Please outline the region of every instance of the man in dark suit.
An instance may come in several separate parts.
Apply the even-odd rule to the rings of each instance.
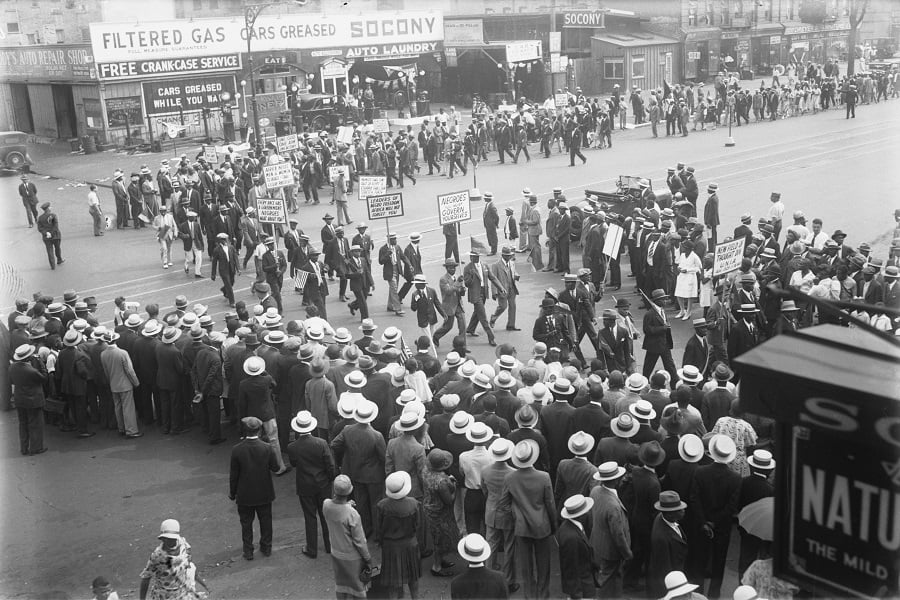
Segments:
[[[745,247],[749,245],[752,240],[753,232],[749,225],[752,223],[752,216],[749,214],[743,214],[740,218],[742,224],[734,229],[733,238],[736,240],[741,238],[745,238]]]
[[[238,242],[235,229],[232,220],[229,215],[229,207],[223,203],[218,209],[219,213],[211,222],[211,224],[207,229],[208,234],[214,237],[218,240],[220,234],[225,233],[230,244],[237,246]]]
[[[747,506],[762,499],[774,496],[774,488],[769,479],[775,468],[775,462],[770,451],[764,450],[755,450],[747,460],[751,475],[743,478],[740,488],[738,506],[738,510],[742,510]],[[740,538],[740,549],[738,563],[738,573],[741,577],[753,561],[760,557],[759,553],[763,544],[763,540],[745,531],[742,527],[738,527]]]
[[[570,247],[571,218],[569,215],[567,206],[565,202],[558,202],[557,207],[560,216],[556,225],[555,239],[554,243],[556,247],[556,259],[555,272],[560,273],[568,273],[570,269],[569,253]]]
[[[452,600],[475,600],[486,598],[505,600],[510,596],[504,574],[484,566],[491,554],[491,548],[483,537],[476,533],[471,533],[458,542],[458,554],[469,563],[468,568],[451,581],[450,590],[450,596]]]
[[[492,329],[501,315],[508,309],[508,316],[506,329],[512,331],[520,331],[516,326],[516,300],[519,293],[518,284],[519,277],[514,262],[514,249],[509,246],[503,246],[501,255],[501,259],[488,268],[506,292],[501,294],[500,288],[494,287],[492,293],[498,304],[490,319]]]
[[[284,274],[287,269],[287,261],[284,255],[281,251],[276,249],[274,237],[270,236],[265,239],[265,244],[266,250],[263,255],[261,261],[261,269],[270,288],[271,296],[275,299],[277,308],[279,313],[283,313],[282,293],[281,295]]]
[[[423,273],[421,252],[419,246],[421,235],[416,232],[412,232],[409,237],[409,242],[403,250],[405,268],[403,274],[405,281],[398,293],[400,302],[404,300],[406,296],[412,288],[415,276]]]
[[[594,599],[596,591],[593,574],[593,564],[592,547],[586,533],[591,517],[591,512],[594,505],[594,500],[579,493],[570,496],[565,500],[561,513],[562,520],[557,533],[559,549],[560,573],[563,594],[572,599]]]
[[[444,321],[431,338],[436,348],[439,344],[439,340],[448,333],[456,320],[460,336],[465,335],[465,314],[462,305],[462,298],[466,291],[463,277],[455,275],[458,264],[455,260],[449,258],[444,261],[444,266],[447,272],[440,278],[439,285],[441,293],[441,303],[445,316]]]
[[[428,286],[425,278],[423,274],[419,273],[414,276],[415,289],[412,294],[410,308],[417,314],[417,323],[429,340],[433,338],[433,326],[437,324],[438,320],[438,314],[445,321],[447,317],[445,312],[434,288]]]
[[[671,259],[666,242],[658,232],[654,231],[645,238],[641,246],[642,252],[643,273],[642,290],[649,295],[658,288],[662,289],[666,287],[667,277],[671,270]]]
[[[392,311],[398,316],[404,314],[398,291],[399,279],[409,268],[406,257],[397,244],[397,234],[391,233],[388,237],[388,242],[379,249],[379,263],[382,267],[383,278],[388,284],[389,288],[387,310]]]
[[[470,261],[464,269],[463,277],[465,285],[468,289],[467,298],[473,306],[473,312],[465,332],[471,336],[477,335],[475,330],[477,325],[480,324],[488,336],[488,345],[497,346],[493,331],[486,314],[485,303],[490,295],[491,283],[499,293],[505,294],[506,290],[489,269],[480,262],[480,252],[473,248],[470,253]]]
[[[728,356],[730,360],[735,358],[756,346],[764,340],[757,321],[756,316],[759,310],[755,304],[743,303],[737,309],[737,313],[740,319],[732,328],[729,335],[727,345]]]
[[[359,311],[361,320],[367,319],[369,315],[367,303],[368,287],[368,282],[366,274],[365,266],[361,257],[362,251],[362,247],[358,245],[353,245],[350,249],[350,256],[347,261],[347,271],[346,276],[349,281],[349,288],[355,299],[348,304],[351,314],[354,315]]]
[[[499,225],[499,215],[496,206],[493,201],[493,194],[490,192],[484,192],[483,197],[485,204],[483,212],[483,222],[485,229],[487,241],[490,249],[490,256],[496,255],[498,246],[498,236],[497,232]]]
[[[346,263],[350,256],[350,247],[349,240],[345,237],[343,226],[339,225],[334,229],[335,237],[329,241],[328,245],[323,245],[324,261],[330,278],[333,282],[333,275],[337,274],[339,281],[339,298],[342,302],[347,300],[346,295],[347,284],[346,269],[347,271]]]
[[[683,355],[682,366],[689,365],[695,366],[704,378],[708,377],[712,361],[711,360],[710,345],[706,337],[707,331],[707,324],[705,318],[701,318],[693,319],[694,335],[687,341]]]
[[[673,340],[670,325],[665,313],[665,309],[657,303],[667,296],[663,289],[654,289],[651,294],[651,306],[643,321],[645,360],[643,367],[643,375],[648,378],[651,376],[658,360],[662,358],[663,366],[671,376],[671,381],[670,385],[673,390],[678,380],[677,370],[672,356]]]
[[[710,439],[708,452],[714,463],[696,468],[691,490],[690,505],[695,517],[695,521],[701,532],[700,547],[698,554],[699,564],[710,564],[708,572],[710,582],[706,597],[719,597],[723,580],[726,555],[729,544],[733,519],[738,511],[738,503],[742,477],[728,466],[736,456],[736,445],[727,435],[717,434]]]
[[[857,286],[857,296],[862,297],[865,303],[873,306],[878,302],[884,301],[884,286],[875,277],[878,271],[877,267],[871,266],[866,266],[862,271],[863,275]]]
[[[235,277],[238,272],[238,264],[237,251],[231,243],[228,233],[224,232],[217,233],[218,244],[213,250],[212,255],[211,280],[215,281],[217,273],[221,277],[223,284],[220,288],[224,296],[229,301],[229,305],[233,308],[235,302],[234,297],[233,286]]]
[[[331,450],[326,440],[311,435],[318,425],[317,420],[307,411],[300,411],[291,422],[291,427],[298,435],[297,439],[286,448],[290,462],[296,469],[296,489],[304,516],[306,544],[301,550],[303,554],[311,558],[316,558],[318,531],[316,516],[321,521],[325,553],[330,553],[331,549],[328,528],[322,510],[324,500],[331,497],[331,484],[337,473]]]
[[[666,595],[665,576],[672,571],[684,571],[688,549],[685,533],[679,523],[684,516],[687,504],[682,501],[678,493],[674,491],[661,491],[658,499],[654,506],[659,513],[653,522],[650,540],[650,558],[647,570],[647,590],[650,598],[660,598]]]
[[[597,440],[610,436],[610,417],[603,405],[603,384],[599,376],[593,375],[588,378],[588,402],[575,409],[574,420],[577,428],[592,436]]]
[[[50,202],[45,202],[40,206],[43,212],[37,219],[37,227],[45,246],[49,262],[52,270],[65,262],[61,255],[61,235],[59,227],[59,223],[57,215],[51,211],[51,206]]]
[[[614,462],[610,461],[601,464],[594,478],[601,483],[592,489],[590,496],[594,501],[590,539],[593,550],[594,565],[598,571],[597,580],[599,596],[603,598],[618,598],[623,596],[622,574],[624,563],[632,558],[631,543],[627,513],[616,492],[626,470]]]
[[[557,467],[560,461],[573,456],[568,448],[569,438],[573,432],[573,418],[575,410],[569,401],[575,396],[575,391],[568,379],[559,376],[550,387],[555,401],[541,409],[541,429],[547,440],[549,454],[551,479],[555,480]]]
[[[598,333],[598,344],[604,355],[609,372],[616,370],[626,373],[634,361],[633,354],[633,342],[627,330],[617,325],[618,313],[613,309],[604,309],[602,317],[603,326]]]
[[[318,310],[319,315],[323,318],[327,320],[327,314],[325,304],[325,299],[328,294],[328,282],[325,275],[325,268],[319,260],[320,252],[315,247],[310,247],[308,251],[309,261],[300,269],[308,274],[304,290],[304,296],[308,304],[315,306]]]
[[[274,447],[258,439],[262,423],[258,418],[250,416],[240,420],[245,436],[232,450],[230,468],[230,487],[229,498],[237,503],[242,532],[243,556],[246,560],[254,560],[253,529],[254,517],[258,518],[260,527],[260,550],[264,556],[270,556],[272,549],[272,502],[276,498],[271,473],[279,470]]]

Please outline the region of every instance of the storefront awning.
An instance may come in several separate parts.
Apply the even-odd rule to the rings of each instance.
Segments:
[[[635,47],[661,45],[678,44],[679,40],[647,32],[642,31],[638,32],[620,32],[595,35],[590,39],[622,47]]]
[[[397,59],[374,62],[357,61],[350,67],[349,72],[360,77],[367,77],[374,80],[381,81],[391,81],[405,78],[407,73],[416,68],[415,62],[406,62],[407,58],[403,64],[399,64]]]

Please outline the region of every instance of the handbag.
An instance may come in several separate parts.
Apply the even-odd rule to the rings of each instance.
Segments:
[[[370,583],[372,579],[380,575],[381,569],[379,566],[371,566],[365,565],[360,572],[359,577],[360,582],[365,583]]]

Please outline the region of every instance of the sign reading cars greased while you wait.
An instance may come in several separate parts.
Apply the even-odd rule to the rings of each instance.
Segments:
[[[369,196],[366,198],[369,220],[386,219],[396,217],[402,217],[404,214],[403,202],[401,193],[388,194]]]
[[[263,166],[264,178],[267,189],[271,190],[284,187],[289,186],[294,184],[294,180],[291,162],[283,162]]]
[[[740,268],[743,256],[745,240],[743,237],[739,239],[715,245],[713,273],[714,277],[725,274]]]
[[[447,224],[471,220],[471,207],[469,190],[462,191],[437,196],[439,219],[439,224],[443,226]]]
[[[359,200],[365,200],[367,197],[372,196],[382,195],[386,193],[386,176],[368,176],[363,175],[359,176],[358,189]]]

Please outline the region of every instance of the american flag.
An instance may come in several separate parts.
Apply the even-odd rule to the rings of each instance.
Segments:
[[[298,270],[295,274],[294,279],[295,287],[301,290],[304,290],[308,278],[310,274],[308,271]]]
[[[400,344],[400,355],[403,362],[404,362],[412,358],[413,354],[412,352],[406,343],[404,338],[401,335]]]

